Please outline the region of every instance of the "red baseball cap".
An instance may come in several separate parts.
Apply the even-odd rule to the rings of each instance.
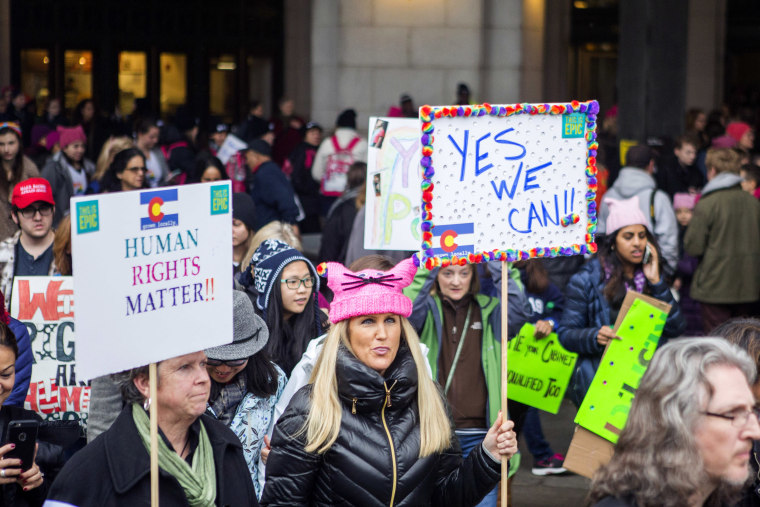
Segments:
[[[36,202],[44,202],[55,205],[50,184],[45,178],[30,178],[21,182],[14,187],[12,195],[11,204],[19,209],[23,209]]]

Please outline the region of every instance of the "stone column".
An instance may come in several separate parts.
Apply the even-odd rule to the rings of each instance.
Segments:
[[[686,108],[699,107],[708,112],[719,105],[723,99],[724,62],[725,52],[726,0],[689,0],[686,78]]]
[[[285,0],[284,11],[285,34],[284,49],[284,95],[290,97],[295,100],[297,113],[306,114],[311,110],[312,99],[311,94],[311,63],[312,59],[311,48],[311,28],[312,2],[308,0]]]
[[[523,0],[522,5],[521,70],[520,74],[521,92],[518,100],[522,102],[542,102],[546,100],[543,88],[543,77],[545,70],[545,58],[546,54],[545,35],[546,28],[545,19],[547,7],[545,0]]]
[[[567,2],[551,2],[546,2],[544,14],[544,53],[542,78],[543,100],[549,102],[563,102],[577,98],[570,96],[569,87],[569,79],[568,56],[570,45],[570,20],[571,4]]]
[[[642,141],[649,136],[667,136],[674,138],[682,133],[686,94],[687,28],[688,0],[674,0],[667,2],[656,0],[642,0],[634,2],[624,1],[619,4],[620,35],[617,85],[619,94],[619,130],[621,139],[634,139]]]
[[[340,0],[322,0],[313,4],[312,19],[311,46],[311,118],[319,122],[328,130],[335,122],[335,112],[338,107],[338,69],[340,26]]]
[[[7,85],[11,83],[11,51],[10,0],[0,0],[0,87]]]

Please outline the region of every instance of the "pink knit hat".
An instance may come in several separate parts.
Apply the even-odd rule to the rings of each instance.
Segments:
[[[693,194],[685,193],[675,193],[673,199],[673,208],[676,209],[684,208],[689,209],[694,209],[697,201],[697,196]]]
[[[751,129],[750,125],[744,122],[734,122],[729,124],[726,128],[726,134],[734,139],[739,142],[744,134]]]
[[[648,228],[648,221],[640,208],[638,195],[625,200],[618,200],[607,197],[603,200],[609,206],[609,213],[606,222],[606,234],[611,235],[616,231],[624,227],[632,225],[643,225]]]
[[[714,138],[711,143],[711,147],[720,149],[725,148],[732,148],[737,145],[737,140],[732,137],[733,136],[728,135],[725,135]]]
[[[328,276],[327,284],[334,294],[334,298],[330,306],[329,314],[330,320],[333,324],[349,318],[364,315],[384,313],[392,313],[407,317],[411,316],[412,308],[412,301],[403,294],[403,289],[411,283],[417,269],[411,258],[399,262],[394,268],[386,272],[375,269],[368,269],[355,273],[351,271],[341,264],[333,262],[323,263],[317,267],[317,272],[322,276]]]
[[[75,127],[66,127],[58,126],[57,131],[60,136],[59,142],[61,149],[63,149],[70,144],[76,141],[86,142],[86,135],[83,126],[79,125]]]

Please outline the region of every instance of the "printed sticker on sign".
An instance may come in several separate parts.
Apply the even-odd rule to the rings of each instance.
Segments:
[[[140,205],[148,204],[147,217],[140,218],[141,230],[145,230],[159,228],[176,226],[179,225],[178,213],[165,214],[162,208],[165,203],[169,202],[178,201],[177,189],[168,189],[164,190],[143,192],[140,195]]]
[[[437,245],[433,250],[434,255],[454,255],[461,256],[474,252],[474,247],[473,243],[474,237],[474,223],[462,223],[460,224],[436,225],[433,229],[433,236]]]

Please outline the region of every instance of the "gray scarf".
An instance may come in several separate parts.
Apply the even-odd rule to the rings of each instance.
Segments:
[[[233,380],[226,384],[220,384],[212,379],[211,392],[209,400],[209,405],[215,417],[226,426],[229,426],[236,412],[237,407],[244,397],[247,392],[247,377],[244,370],[237,374]]]

